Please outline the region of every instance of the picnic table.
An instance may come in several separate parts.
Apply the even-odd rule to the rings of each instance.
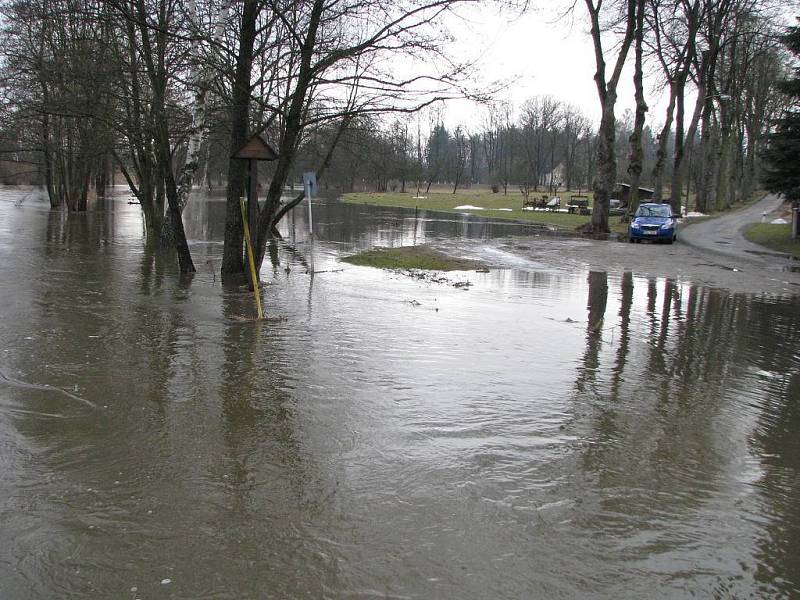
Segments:
[[[591,209],[589,206],[589,200],[587,196],[577,195],[572,195],[570,198],[569,204],[567,204],[567,209],[570,214],[589,215],[591,214]]]

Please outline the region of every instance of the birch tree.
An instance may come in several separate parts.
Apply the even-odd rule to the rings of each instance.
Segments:
[[[196,0],[189,0],[187,7],[187,15],[190,27],[191,50],[190,73],[189,78],[192,89],[191,102],[191,127],[189,132],[184,163],[176,178],[176,188],[178,211],[182,214],[189,200],[195,178],[202,162],[201,151],[207,141],[208,134],[207,119],[207,99],[215,73],[204,61],[202,43],[203,35],[200,25],[200,16]],[[214,31],[209,44],[209,51],[213,53],[222,40],[231,8],[231,0],[224,0],[214,17]],[[178,228],[172,218],[173,213],[171,210],[161,230],[161,246],[167,247],[175,244],[175,233]]]

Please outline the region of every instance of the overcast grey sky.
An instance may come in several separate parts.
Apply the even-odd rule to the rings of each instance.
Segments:
[[[509,100],[517,110],[527,98],[537,95],[549,95],[579,107],[596,125],[600,119],[600,109],[594,78],[596,68],[593,47],[589,30],[589,18],[584,2],[576,0],[571,18],[563,18],[564,9],[573,4],[572,0],[549,0],[539,3],[523,14],[500,14],[495,3],[481,3],[459,11],[464,20],[452,25],[452,30],[458,37],[452,49],[457,56],[480,57],[479,68],[484,80],[503,79],[513,83],[497,96],[497,100]],[[664,76],[655,64],[645,65],[645,95],[649,108],[646,124],[654,129],[662,125],[669,95],[664,88]],[[479,126],[482,110],[469,101],[450,101],[444,114],[446,123],[453,128],[460,123],[472,131]],[[626,109],[634,110],[633,63],[633,49],[631,47],[618,91],[617,118],[622,118]],[[783,0],[785,25],[796,25],[800,0]],[[613,35],[603,41],[609,71],[616,57]],[[689,90],[686,106],[693,106],[694,94]]]
[[[595,61],[584,3],[577,2],[573,19],[559,19],[556,8],[532,10],[514,18],[509,14],[501,15],[489,3],[460,13],[467,19],[461,25],[452,27],[458,38],[452,49],[460,56],[480,57],[478,67],[484,80],[502,79],[512,83],[508,88],[497,95],[498,100],[510,100],[517,110],[525,100],[536,95],[550,95],[581,108],[593,121],[599,122],[600,110],[594,79]],[[647,101],[651,108],[648,117],[648,125],[664,122],[662,113],[666,106],[665,94],[656,91],[664,81],[658,72],[649,76],[646,85]],[[450,101],[447,108],[446,120],[449,125],[468,124],[475,121],[476,107],[469,101]],[[632,63],[633,53],[631,49],[628,65],[623,73],[616,112],[619,118],[625,110],[634,108],[632,76]],[[607,61],[612,61],[613,41],[610,37],[607,44]]]

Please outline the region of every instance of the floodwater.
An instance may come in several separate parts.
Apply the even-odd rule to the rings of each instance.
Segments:
[[[787,598],[800,596],[800,298],[735,295],[674,280],[642,278],[635,273],[573,272],[504,255],[492,240],[531,231],[521,226],[373,208],[322,202],[314,216],[317,240],[308,241],[304,206],[282,227],[286,241],[275,248],[262,271],[266,312],[279,320],[260,324],[241,320],[255,311],[247,291],[224,290],[218,279],[224,203],[197,199],[185,219],[199,273],[187,281],[144,248],[139,210],[121,196],[93,213],[66,216],[6,188],[0,198],[0,599],[99,598],[359,598],[482,599],[557,598]],[[484,250],[508,268],[451,274],[441,283],[339,263],[337,257],[368,246],[435,242],[475,255]]]

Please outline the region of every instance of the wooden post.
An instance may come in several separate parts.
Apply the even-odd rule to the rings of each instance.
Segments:
[[[259,247],[258,232],[258,167],[256,159],[249,159],[249,179],[248,202],[248,219],[251,236],[251,241],[253,245],[254,249]]]
[[[258,277],[255,266],[253,247],[251,240],[244,197],[240,197],[240,206],[243,223],[244,234],[245,250],[249,267],[249,271],[257,309],[257,315],[259,319],[263,319],[264,317],[260,296],[260,292],[258,282]]]

